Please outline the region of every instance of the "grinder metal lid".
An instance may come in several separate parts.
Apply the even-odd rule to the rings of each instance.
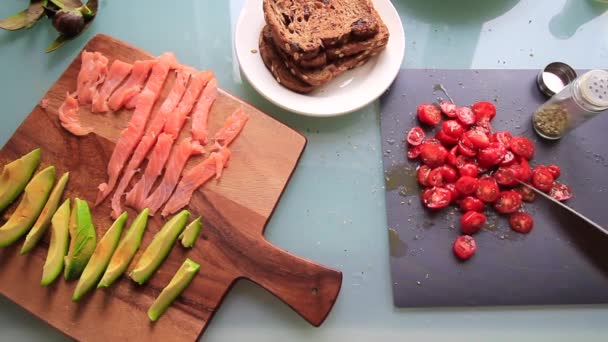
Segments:
[[[575,70],[567,64],[560,62],[554,62],[549,64],[543,69],[539,73],[537,77],[537,84],[541,92],[550,97],[558,93],[577,77]]]

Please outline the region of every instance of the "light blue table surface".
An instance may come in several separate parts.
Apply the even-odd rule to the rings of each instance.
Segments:
[[[99,17],[87,32],[55,53],[45,55],[44,48],[56,35],[47,21],[28,31],[0,32],[0,141],[2,145],[87,41],[96,33],[106,33],[155,53],[172,50],[184,64],[215,70],[222,87],[257,106],[306,135],[309,145],[266,231],[269,240],[293,253],[341,269],[344,274],[343,288],[335,307],[321,328],[313,328],[281,302],[253,284],[241,281],[227,297],[202,339],[208,341],[415,341],[438,340],[467,341],[512,341],[516,340],[551,341],[608,341],[608,306],[476,308],[450,309],[395,309],[392,303],[380,143],[379,106],[377,102],[351,115],[328,119],[315,119],[296,116],[273,106],[254,91],[241,77],[232,46],[233,31],[243,0],[133,1],[101,0]],[[460,1],[438,0],[394,0],[406,29],[407,45],[403,68],[539,68],[554,60],[564,61],[577,68],[608,68],[608,7],[588,0],[472,0]],[[6,299],[0,297],[0,341],[63,341],[67,338]],[[0,17],[4,17],[27,5],[25,0],[5,0],[0,7]]]

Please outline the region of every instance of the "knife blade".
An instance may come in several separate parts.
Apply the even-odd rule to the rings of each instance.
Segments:
[[[545,198],[564,209],[573,214],[579,218],[603,233],[608,235],[608,230],[607,230],[587,217],[572,208],[557,200],[543,192],[537,189],[533,186],[527,183],[518,180],[519,183],[534,191],[536,193]]]

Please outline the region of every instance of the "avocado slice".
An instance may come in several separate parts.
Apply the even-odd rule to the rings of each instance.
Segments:
[[[42,237],[46,231],[51,222],[52,217],[59,205],[66,185],[69,178],[69,172],[65,172],[53,189],[46,204],[37,220],[28,234],[23,245],[20,253],[23,255],[27,253],[33,249]]]
[[[73,301],[77,301],[92,288],[99,280],[105,271],[118,244],[124,226],[128,216],[127,212],[123,212],[116,220],[101,239],[83,272],[78,283],[72,298]]]
[[[74,201],[74,206],[71,215],[69,227],[70,237],[70,244],[68,254],[65,259],[64,279],[71,280],[78,278],[81,274],[86,266],[94,251],[97,243],[96,233],[89,207],[87,201],[76,198]]]
[[[68,228],[70,217],[70,200],[67,198],[54,214],[51,221],[51,238],[46,260],[44,264],[41,285],[48,286],[60,275],[64,265],[64,258],[68,251],[69,237],[69,228]]]
[[[24,194],[17,208],[6,223],[0,229],[0,247],[5,247],[10,245],[15,242],[30,230],[38,218],[46,203],[55,182],[55,169],[52,165],[35,175],[25,188]]]
[[[182,231],[186,224],[190,214],[187,210],[183,210],[168,221],[154,237],[150,244],[143,253],[137,263],[134,269],[130,272],[129,276],[137,283],[141,285],[149,279],[160,266],[167,256],[174,244],[178,236]]]
[[[114,283],[126,270],[135,254],[140,246],[147,223],[149,212],[150,211],[146,208],[138,215],[132,223],[128,231],[118,245],[102,278],[97,287],[108,287]]]
[[[41,152],[40,148],[37,148],[24,156],[4,166],[3,170],[0,176],[0,212],[7,208],[22,192],[30,180],[34,172],[39,165]]]
[[[201,231],[202,226],[201,217],[200,217],[191,222],[184,230],[179,236],[182,246],[186,248],[192,248],[198,237]]]
[[[196,275],[200,268],[200,265],[188,258],[187,258],[178,270],[169,283],[161,292],[147,312],[148,316],[151,321],[155,321],[164,314],[164,313],[172,303],[189,285]]]

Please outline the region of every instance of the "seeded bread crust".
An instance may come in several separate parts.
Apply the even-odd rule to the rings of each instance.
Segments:
[[[315,59],[325,48],[342,45],[352,41],[363,41],[375,36],[380,30],[382,23],[370,0],[263,0],[263,6],[266,23],[270,26],[272,35],[276,48],[288,55],[295,61]]]

